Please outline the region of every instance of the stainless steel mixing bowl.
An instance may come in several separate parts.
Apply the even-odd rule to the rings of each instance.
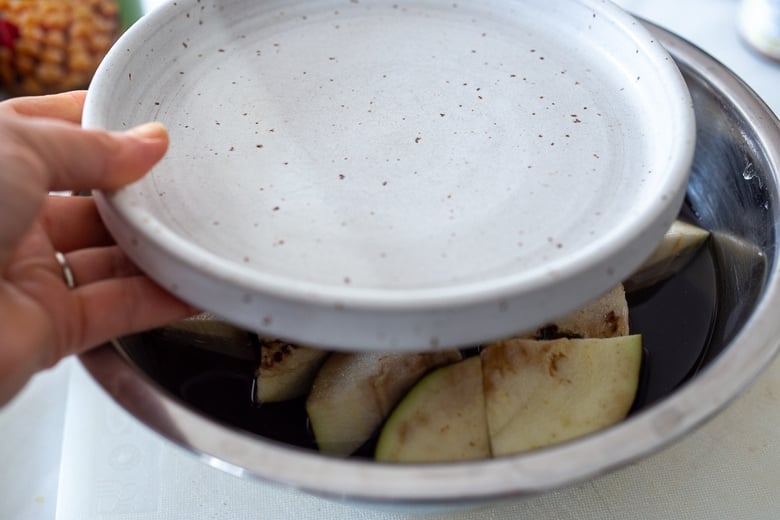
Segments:
[[[780,172],[780,127],[776,118],[745,84],[715,60],[683,40],[659,28],[652,28],[675,58],[691,90],[698,123],[697,148],[687,197],[688,207],[712,233],[717,295],[714,325],[708,332],[708,347],[686,380],[614,427],[562,445],[515,456],[482,461],[427,465],[384,465],[361,459],[337,460],[258,436],[195,408],[165,388],[151,357],[144,355],[143,336],[123,338],[84,355],[81,360],[92,375],[119,404],[152,429],[216,467],[239,476],[273,482],[333,498],[342,498],[357,502],[426,505],[463,503],[474,504],[548,491],[605,473],[663,448],[721,410],[756,378],[778,351],[780,297],[776,256],[778,206],[778,176]],[[671,364],[651,374],[674,369]]]

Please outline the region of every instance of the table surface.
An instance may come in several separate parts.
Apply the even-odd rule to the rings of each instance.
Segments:
[[[404,513],[358,509],[291,491],[239,479],[214,468],[149,431],[112,402],[74,360],[69,360],[35,377],[16,399],[0,411],[0,519],[141,520],[257,518],[262,520],[296,518],[380,520],[413,517]],[[427,518],[462,520],[545,519],[780,519],[780,360],[776,360],[750,389],[710,422],[665,450],[607,476],[549,494],[480,510],[430,514]],[[673,31],[704,49],[744,79],[776,113],[780,113],[780,65],[756,56],[740,41],[736,26],[738,0],[623,0],[616,2],[628,10]],[[147,7],[158,0],[146,0]]]

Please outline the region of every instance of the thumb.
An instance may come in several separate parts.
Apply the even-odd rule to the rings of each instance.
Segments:
[[[28,153],[12,153],[6,167],[20,175],[35,176],[41,190],[83,190],[98,189],[113,190],[138,179],[163,157],[168,147],[169,141],[165,127],[159,123],[147,123],[123,132],[111,132],[100,130],[86,130],[75,124],[58,120],[31,118],[18,121],[12,141]],[[0,145],[0,155],[5,147]]]

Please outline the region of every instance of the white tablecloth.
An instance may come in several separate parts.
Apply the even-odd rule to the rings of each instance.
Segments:
[[[409,515],[353,508],[287,490],[241,480],[214,469],[155,435],[112,403],[72,359],[36,377],[12,403],[0,411],[0,520],[83,520],[262,519],[352,519],[371,520],[402,519]],[[428,517],[457,520],[552,519],[602,520],[613,519],[751,519],[780,520],[780,361],[776,361],[744,395],[703,427],[666,450],[609,475],[558,492],[482,510],[435,514]],[[736,30],[737,0],[624,0],[617,2],[637,14],[670,29],[703,48],[731,68],[759,93],[775,112],[780,113],[780,66],[753,55],[739,40]]]

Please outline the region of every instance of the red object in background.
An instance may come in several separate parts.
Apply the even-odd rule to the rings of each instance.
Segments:
[[[12,23],[4,19],[0,18],[0,47],[5,47],[13,49],[15,44],[15,40],[18,38],[20,33],[18,27]]]

